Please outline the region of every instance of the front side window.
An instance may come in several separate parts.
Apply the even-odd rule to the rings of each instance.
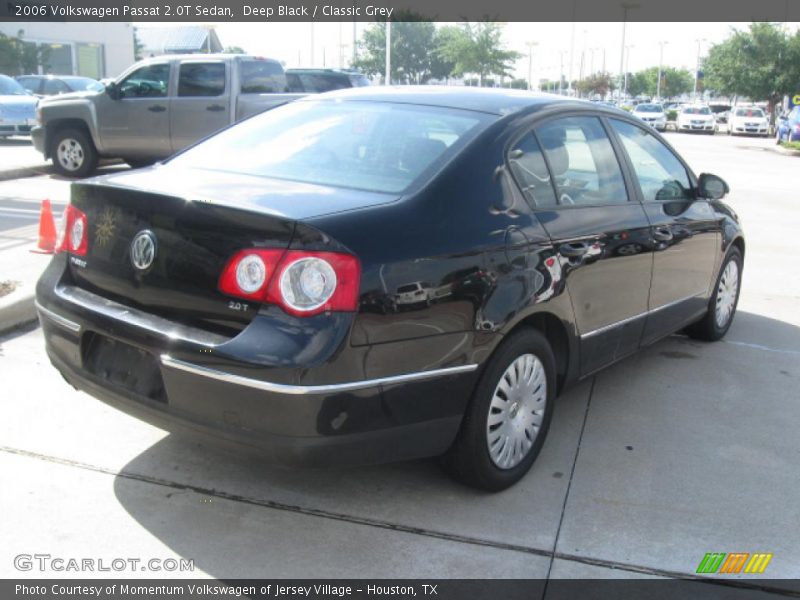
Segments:
[[[559,205],[597,205],[623,203],[628,201],[623,176],[612,146],[599,119],[595,117],[568,117],[547,122],[535,128],[536,135],[543,148],[556,188],[557,197]]]
[[[233,126],[174,158],[169,164],[241,173],[300,182],[393,193],[405,190],[429,167],[453,153],[494,117],[486,114],[460,110],[376,102],[297,101],[271,110]]]
[[[181,63],[179,72],[178,97],[211,97],[223,95],[225,89],[225,64],[220,62],[206,63],[190,63]]]
[[[18,83],[28,91],[35,94],[39,92],[40,86],[40,81],[38,78],[28,77],[18,78]]]
[[[658,201],[685,200],[694,198],[687,172],[683,165],[669,149],[653,135],[641,128],[627,122],[611,119],[611,125],[618,134],[629,157],[639,182],[644,201]]]
[[[123,98],[148,98],[167,97],[170,67],[169,64],[152,64],[140,68],[135,71],[126,77],[119,85],[120,95]]]

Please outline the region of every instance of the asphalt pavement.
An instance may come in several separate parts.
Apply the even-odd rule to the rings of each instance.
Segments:
[[[800,224],[798,159],[773,152],[770,140],[671,134],[666,135],[698,173],[713,172],[730,182],[729,201],[744,222],[747,246],[739,312],[724,342],[705,344],[674,335],[568,390],[558,401],[549,437],[533,470],[517,486],[498,494],[484,494],[447,480],[434,459],[357,469],[290,470],[185,440],[135,420],[69,387],[47,361],[39,328],[0,337],[1,420],[0,429],[0,577],[83,575],[71,573],[20,573],[12,567],[15,554],[38,551],[62,556],[192,558],[196,569],[191,575],[219,578],[270,577],[622,578],[692,576],[706,552],[766,552],[774,555],[764,575],[708,575],[703,597],[737,598],[754,587],[800,591],[800,584],[785,580],[800,578],[800,441],[800,285],[794,240]],[[25,210],[18,195],[35,200],[46,191],[56,198],[53,178],[36,178],[10,188],[0,182],[0,208]],[[176,576],[172,573],[124,571],[113,576]]]

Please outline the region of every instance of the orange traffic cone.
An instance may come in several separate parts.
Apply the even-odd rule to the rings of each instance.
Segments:
[[[55,250],[57,236],[55,222],[52,210],[50,199],[43,200],[40,214],[39,233],[37,249],[31,252],[46,254],[52,254]]]

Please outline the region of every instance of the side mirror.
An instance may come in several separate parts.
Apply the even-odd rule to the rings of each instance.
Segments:
[[[120,90],[116,83],[117,82],[112,81],[105,84],[105,91],[108,96],[113,100],[119,100],[121,96]]]
[[[703,173],[698,180],[698,188],[697,193],[698,197],[715,200],[723,198],[730,190],[728,184],[721,178],[713,174]]]

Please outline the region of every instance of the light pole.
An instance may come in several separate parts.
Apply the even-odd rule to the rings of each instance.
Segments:
[[[386,37],[385,60],[385,85],[391,85],[391,21],[387,19],[386,24]]]
[[[697,44],[697,50],[696,65],[694,86],[693,95],[695,101],[697,101],[698,85],[700,66],[700,62],[701,44],[706,41],[706,38],[700,38],[696,40]]]
[[[558,87],[559,95],[563,95],[563,88],[564,72],[563,65],[564,55],[567,51],[560,51],[560,56],[559,79],[559,83]]]
[[[314,66],[315,42],[314,21],[310,21],[310,59],[309,68]]]
[[[658,73],[657,86],[656,97],[659,102],[661,99],[661,83],[662,77],[663,55],[664,45],[668,44],[668,41],[659,41],[660,53]]]
[[[638,3],[628,2],[624,2],[620,5],[623,9],[623,13],[622,36],[620,62],[619,75],[619,87],[621,91],[625,81],[624,76],[625,46],[627,15],[629,10],[638,8],[640,6]]]
[[[625,63],[624,84],[624,94],[627,95],[628,78],[629,68],[630,50],[636,46],[630,45],[626,47],[626,52],[627,50]]]
[[[533,52],[533,48],[537,46],[538,42],[533,41],[529,41],[525,43],[528,48],[528,90],[533,91],[532,68]]]

